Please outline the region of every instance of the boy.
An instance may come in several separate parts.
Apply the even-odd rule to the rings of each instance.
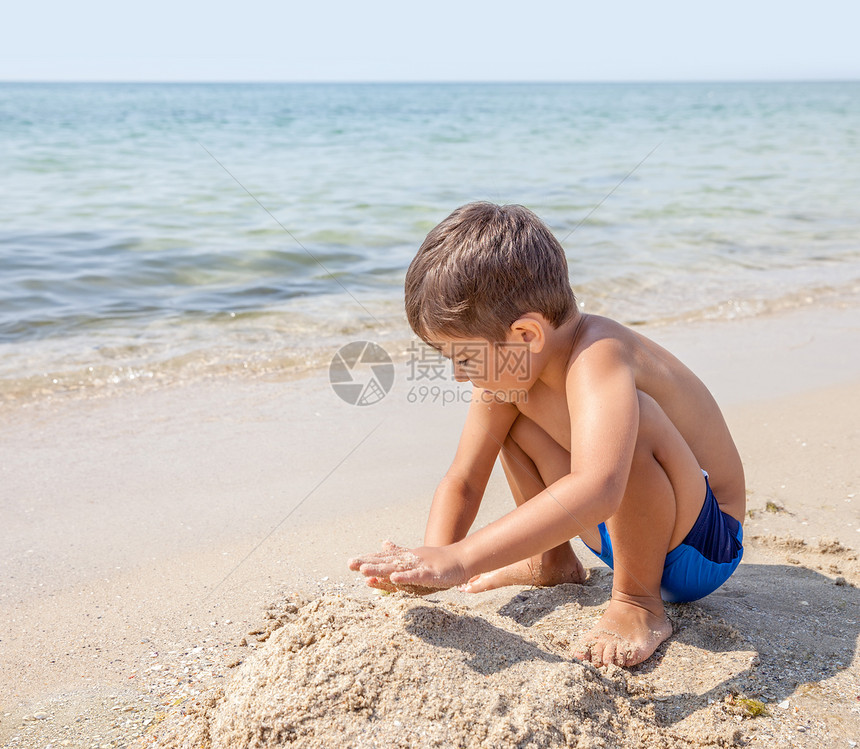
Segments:
[[[717,404],[703,383],[677,359],[655,343],[609,319],[579,312],[570,286],[564,251],[547,226],[524,207],[476,203],[460,207],[428,234],[406,275],[406,312],[414,332],[453,361],[456,380],[473,382],[473,396],[455,458],[434,495],[423,546],[411,551],[387,542],[381,552],[350,560],[350,569],[362,571],[373,588],[427,592],[459,585],[475,593],[510,584],[547,585],[584,582],[585,573],[568,540],[576,535],[614,570],[611,600],[599,623],[577,644],[576,656],[597,664],[638,665],[673,633],[662,602],[697,600],[718,588],[740,563],[746,488],[741,460]],[[499,453],[517,508],[468,537],[494,463]]]

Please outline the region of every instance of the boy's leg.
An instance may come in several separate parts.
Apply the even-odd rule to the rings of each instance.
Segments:
[[[660,593],[661,578],[667,553],[681,542],[693,525],[701,509],[706,491],[704,478],[691,450],[661,408],[648,395],[640,394],[640,420],[638,437],[629,480],[619,510],[605,522],[613,545],[614,570],[612,596],[607,610],[596,625],[581,639],[576,651],[577,657],[597,663],[629,666],[645,661],[672,632],[671,624],[665,614]]]
[[[516,504],[521,505],[570,471],[570,454],[541,428],[525,417],[519,416],[512,426],[502,448],[500,455],[503,468]],[[475,577],[465,587],[470,592],[481,592],[508,585],[532,585],[547,586],[565,583],[582,583],[587,575],[568,541],[561,545],[542,554]],[[528,454],[520,445],[526,445],[529,450]],[[599,534],[596,542],[599,549]]]

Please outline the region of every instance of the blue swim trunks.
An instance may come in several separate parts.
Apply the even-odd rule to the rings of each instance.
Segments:
[[[709,484],[706,472],[706,497],[699,515],[690,531],[681,543],[667,554],[661,584],[661,597],[669,602],[688,602],[703,598],[717,589],[729,578],[740,563],[743,553],[743,528],[737,520],[721,511]],[[600,553],[588,547],[593,552],[612,569],[613,565],[612,543],[604,522],[599,527],[601,542]]]

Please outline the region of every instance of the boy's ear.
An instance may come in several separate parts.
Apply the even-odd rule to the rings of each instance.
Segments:
[[[511,326],[511,333],[510,340],[513,342],[528,344],[531,353],[540,353],[544,346],[546,341],[546,336],[544,327],[541,321],[530,315],[526,315],[516,320]]]

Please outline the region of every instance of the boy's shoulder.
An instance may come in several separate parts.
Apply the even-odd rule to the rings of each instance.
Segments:
[[[633,367],[636,353],[642,344],[642,337],[611,318],[588,314],[582,314],[580,324],[572,335],[568,352],[564,352],[567,362],[567,372],[572,377],[596,368],[601,369],[608,367]]]
[[[629,345],[628,339],[634,334],[628,327],[611,318],[594,314],[581,313],[580,329],[574,332],[574,337],[584,340],[616,340]]]
[[[609,318],[581,313],[576,325],[552,342],[552,347],[542,364],[540,374],[535,377],[523,401],[516,404],[520,412],[537,421],[558,418],[567,413],[572,404],[571,396],[581,403],[604,389],[601,385],[621,372],[628,381],[635,380],[636,337],[622,325]]]

